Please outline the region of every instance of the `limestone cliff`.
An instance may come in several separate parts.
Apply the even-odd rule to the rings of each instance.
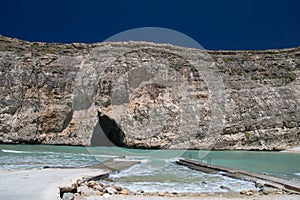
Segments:
[[[252,149],[281,150],[300,145],[300,48],[259,51],[206,51],[173,46],[166,44],[158,44],[142,42],[128,42],[85,44],[60,44],[32,43],[0,36],[0,143],[26,143],[80,145],[114,145],[139,148],[212,149]]]

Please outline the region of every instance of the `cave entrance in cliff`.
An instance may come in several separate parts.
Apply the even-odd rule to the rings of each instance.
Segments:
[[[93,134],[91,140],[91,146],[123,146],[124,137],[125,137],[124,133],[115,121],[107,116],[108,115],[103,115],[98,110],[98,121],[94,129]]]

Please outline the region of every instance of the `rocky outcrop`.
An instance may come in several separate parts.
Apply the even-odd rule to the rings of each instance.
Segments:
[[[114,145],[138,148],[209,149],[252,149],[281,150],[300,145],[300,48],[259,51],[207,51],[178,47],[166,44],[158,44],[142,42],[129,42],[82,44],[60,44],[32,43],[0,36],[0,142],[5,143],[28,143],[78,145]]]

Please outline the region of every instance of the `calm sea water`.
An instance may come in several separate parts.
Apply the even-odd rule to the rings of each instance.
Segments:
[[[160,190],[164,190],[180,192],[221,192],[226,190],[220,188],[221,184],[235,191],[242,189],[251,189],[255,186],[251,183],[225,177],[219,174],[207,174],[200,172],[191,170],[183,166],[176,165],[174,162],[180,158],[190,158],[204,161],[213,164],[242,169],[255,172],[269,174],[287,179],[300,181],[300,154],[296,154],[276,152],[259,152],[237,151],[202,151],[190,150],[186,151],[182,150],[148,150],[128,149],[113,147],[80,147],[62,146],[40,145],[0,145],[0,170],[17,170],[42,168],[46,166],[55,167],[83,167],[98,164],[107,159],[123,156],[128,160],[140,160],[142,163],[133,167],[115,174],[111,175],[111,181],[118,185],[126,187],[131,190],[135,191],[139,189],[149,192]]]

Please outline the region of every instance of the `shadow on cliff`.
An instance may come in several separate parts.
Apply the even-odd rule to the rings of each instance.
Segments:
[[[91,141],[91,146],[123,146],[123,142],[125,137],[124,133],[115,121],[116,120],[111,119],[107,116],[105,115],[101,115],[101,112],[98,111],[98,122],[94,129]]]

